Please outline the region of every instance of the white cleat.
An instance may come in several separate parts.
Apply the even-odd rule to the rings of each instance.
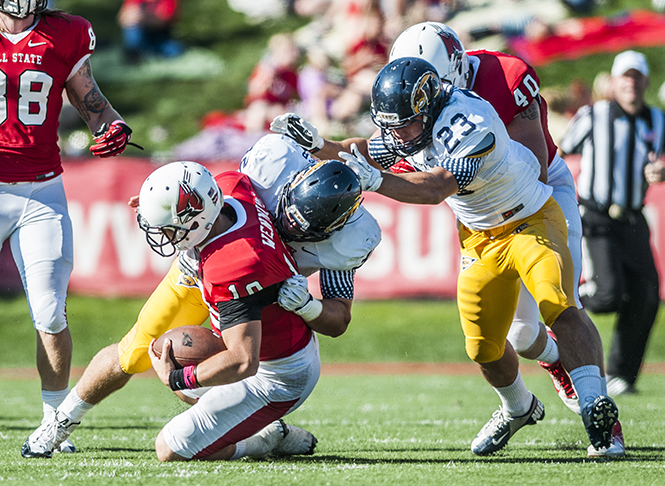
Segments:
[[[75,453],[78,451],[77,450],[75,446],[69,439],[65,439],[54,451],[56,453]]]
[[[312,455],[318,441],[314,435],[303,429],[292,425],[286,424],[280,419],[284,426],[287,432],[285,437],[282,439],[271,453],[271,455],[278,456],[305,455]]]
[[[276,448],[281,441],[285,438],[288,433],[285,423],[281,419],[271,423],[246,440],[248,444],[247,447],[254,451],[247,456],[256,459],[263,459]]]
[[[21,456],[28,458],[51,458],[54,450],[64,442],[81,422],[73,422],[63,415],[57,412],[53,418],[42,423],[26,440],[21,449]]]

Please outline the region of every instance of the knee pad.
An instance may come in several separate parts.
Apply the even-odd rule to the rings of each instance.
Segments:
[[[512,324],[508,333],[507,338],[517,353],[527,351],[532,346],[539,334],[539,322],[528,321],[517,319],[515,319]]]
[[[66,315],[66,310],[65,297],[58,297],[52,294],[45,295],[40,298],[30,306],[30,310],[33,322],[34,328],[39,331],[49,334],[57,334],[64,330],[68,325]]]
[[[503,354],[505,346],[487,339],[473,338],[465,338],[465,346],[467,354],[474,362],[481,363],[486,363],[495,361],[501,358]]]

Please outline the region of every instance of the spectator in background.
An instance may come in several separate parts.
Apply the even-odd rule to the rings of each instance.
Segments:
[[[245,108],[243,116],[246,131],[267,131],[272,119],[287,110],[289,104],[297,99],[298,67],[300,52],[291,34],[275,34],[269,41],[267,53],[254,68],[248,82],[248,92],[245,98]]]
[[[635,385],[653,324],[659,307],[659,279],[650,244],[650,232],[642,210],[648,185],[665,181],[665,169],[660,158],[663,150],[665,116],[661,110],[645,104],[644,95],[649,83],[649,69],[644,54],[626,50],[615,57],[611,72],[612,99],[599,101],[578,111],[561,143],[561,149],[566,153],[582,153],[581,171],[578,180],[578,192],[581,207],[584,239],[588,260],[583,272],[587,283],[579,287],[581,300],[588,310],[599,313],[616,312],[616,324],[607,368],[608,394],[636,393]]]
[[[126,60],[131,63],[138,63],[147,55],[157,55],[167,57],[176,57],[182,54],[184,50],[183,44],[172,37],[172,30],[179,17],[179,5],[178,0],[124,0],[117,19],[122,30],[124,52]]]
[[[368,107],[372,85],[377,74],[387,61],[389,45],[383,35],[384,18],[378,0],[368,0],[361,15],[357,19],[356,26],[348,44],[344,56],[340,62],[340,66],[343,70],[346,81],[346,87],[332,105],[331,113],[334,118],[340,121],[345,121],[359,113],[364,104]]]

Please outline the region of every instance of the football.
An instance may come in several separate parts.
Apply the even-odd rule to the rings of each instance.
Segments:
[[[220,352],[227,349],[222,338],[217,336],[211,329],[200,326],[182,326],[168,331],[158,338],[155,343],[153,348],[157,356],[161,358],[161,353],[165,339],[170,339],[172,343],[171,352],[171,357],[177,368],[181,368],[191,365],[195,365]]]

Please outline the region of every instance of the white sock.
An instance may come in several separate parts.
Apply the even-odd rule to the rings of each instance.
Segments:
[[[558,346],[555,340],[548,334],[547,337],[547,342],[545,348],[541,354],[536,358],[539,361],[550,364],[556,363],[559,359],[559,355]]]
[[[494,387],[494,389],[499,396],[502,402],[502,409],[509,414],[514,417],[523,415],[529,411],[533,398],[533,394],[527,389],[519,371],[518,374],[514,382],[510,386],[498,388]]]
[[[245,456],[245,447],[246,439],[236,443],[236,448],[234,454],[228,459],[231,460],[236,460],[241,458]]]
[[[79,396],[75,386],[57,409],[57,410],[65,415],[73,422],[80,422],[85,414],[95,406],[83,401]]]
[[[593,402],[596,398],[602,394],[602,384],[603,380],[600,375],[599,367],[594,365],[586,365],[574,369],[569,372],[574,387],[579,399],[580,407],[583,408],[588,403]]]
[[[43,420],[49,420],[55,415],[55,411],[58,407],[63,401],[68,393],[68,388],[58,391],[50,391],[42,390],[41,394],[43,403],[43,413],[44,415]]]

